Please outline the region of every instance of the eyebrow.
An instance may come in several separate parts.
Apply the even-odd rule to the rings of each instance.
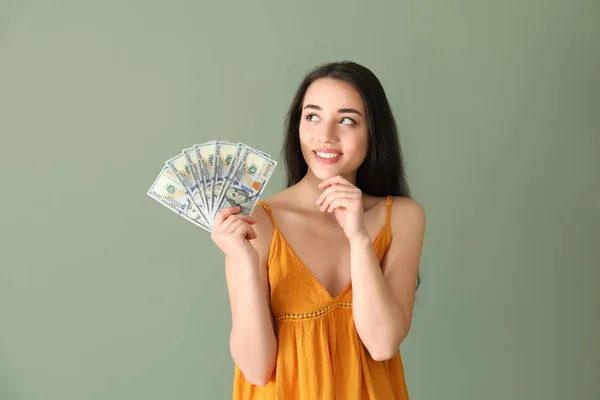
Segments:
[[[363,116],[360,112],[354,109],[350,108],[343,108],[338,110],[338,113],[350,113],[357,114],[361,116]],[[304,106],[304,109],[308,109],[306,108],[318,110],[322,111],[322,109],[320,106],[312,104],[308,104]]]

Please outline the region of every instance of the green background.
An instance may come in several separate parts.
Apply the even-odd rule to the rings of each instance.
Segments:
[[[0,157],[2,161],[0,303],[0,400],[230,399],[233,366],[228,347],[230,318],[222,255],[205,232],[175,215],[145,195],[165,160],[189,145],[215,139],[240,140],[279,158],[285,112],[303,75],[315,64],[348,58],[370,67],[382,81],[397,118],[411,190],[429,217],[413,329],[401,347],[412,400],[600,399],[600,38],[600,1],[348,1],[258,2],[2,0],[0,4]],[[283,164],[279,165],[265,196],[283,188]]]

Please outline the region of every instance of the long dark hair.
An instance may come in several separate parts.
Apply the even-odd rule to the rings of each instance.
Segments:
[[[297,90],[288,111],[285,124],[286,132],[282,152],[287,178],[287,187],[295,185],[307,174],[308,167],[301,150],[299,128],[302,111],[301,109],[305,94],[309,86],[315,81],[322,78],[331,78],[347,82],[359,92],[365,105],[369,138],[367,154],[364,161],[357,170],[356,185],[363,193],[381,197],[389,195],[412,198],[407,181],[396,122],[384,90],[379,80],[368,68],[351,61],[342,61],[329,63],[315,67],[304,77]],[[421,277],[417,276],[417,288]]]
[[[302,112],[301,108],[307,88],[315,81],[322,78],[331,78],[344,81],[350,84],[360,93],[365,105],[369,139],[368,150],[364,161],[357,171],[356,186],[365,193],[374,196],[383,196],[390,195],[404,197],[411,197],[406,177],[396,124],[395,120],[382,85],[376,76],[366,67],[349,61],[324,64],[313,69],[305,76],[297,90],[289,109],[286,120],[286,133],[283,149],[283,155],[287,178],[287,188],[299,182],[307,174],[308,167],[301,151],[299,135],[299,126]]]

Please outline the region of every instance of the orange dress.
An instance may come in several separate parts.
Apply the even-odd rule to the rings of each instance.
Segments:
[[[269,382],[264,386],[256,386],[247,382],[239,368],[235,365],[233,400],[254,400],[258,399],[283,400],[404,400],[408,397],[400,351],[390,360],[379,362],[372,359],[358,336],[353,320],[351,282],[336,298],[332,297],[322,285],[299,259],[277,227],[269,206],[259,202],[269,215],[273,226],[273,235],[267,264],[271,291],[271,305],[276,323],[276,334],[278,342],[277,360],[275,370]],[[386,223],[372,243],[380,264],[391,241],[390,220],[392,197],[388,195]]]

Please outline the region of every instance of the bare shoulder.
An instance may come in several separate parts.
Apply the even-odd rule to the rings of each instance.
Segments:
[[[411,198],[395,196],[393,198],[393,211],[406,212],[419,214],[424,215],[424,208],[415,200]]]
[[[267,204],[272,208],[277,210],[281,209],[285,209],[287,205],[294,204],[293,200],[294,192],[291,188],[288,188],[283,190],[272,195],[263,201]]]
[[[419,203],[413,199],[405,197],[398,197],[394,196],[392,206],[391,221],[392,233],[396,232],[402,234],[411,233],[418,236],[424,233],[426,222],[426,216],[424,208]]]
[[[257,221],[252,226],[256,234],[256,238],[250,241],[257,251],[262,264],[267,260],[270,248],[270,245],[273,233],[273,227],[268,212],[258,203],[251,214],[251,216]]]
[[[274,230],[273,222],[269,213],[262,205],[257,204],[254,209],[251,215],[256,221],[253,227],[258,237],[251,242],[257,250],[260,257],[266,259],[269,253]],[[289,204],[289,196],[285,190],[260,201],[268,207],[266,208],[279,210],[287,204]]]

